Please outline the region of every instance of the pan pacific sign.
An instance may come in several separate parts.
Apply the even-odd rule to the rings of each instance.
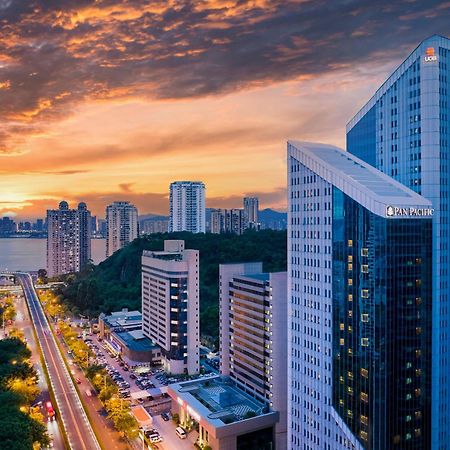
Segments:
[[[386,206],[386,216],[389,217],[432,217],[434,212],[433,208],[406,207]]]

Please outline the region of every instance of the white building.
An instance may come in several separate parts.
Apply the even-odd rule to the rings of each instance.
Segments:
[[[332,146],[292,141],[288,145],[288,330],[288,447],[293,450],[308,450],[414,448],[429,448],[430,423],[431,299],[431,202],[350,154]]]
[[[170,188],[170,211],[169,232],[184,231],[195,233],[204,233],[206,229],[205,188],[204,182],[181,181],[171,183]]]
[[[55,210],[47,210],[47,225],[48,229],[47,242],[47,272],[50,277],[80,271],[91,258],[91,216],[85,203],[80,203],[77,209],[69,209],[68,202],[62,201],[59,205],[59,209]]]
[[[167,371],[174,374],[194,374],[199,372],[199,250],[185,250],[184,241],[176,240],[165,240],[164,245],[164,252],[144,251],[142,258],[142,300],[143,330],[144,334],[161,347],[164,364]]]
[[[244,214],[244,218],[245,228],[258,229],[260,228],[259,217],[259,199],[256,197],[244,197],[243,202]]]
[[[278,412],[280,418],[275,426],[275,445],[278,450],[287,450],[287,370],[287,272],[263,273],[261,263],[243,263],[239,264],[220,264],[219,269],[220,303],[220,369],[222,374],[231,377],[240,388],[268,406],[270,410]]]
[[[120,249],[138,237],[138,211],[136,207],[128,202],[124,201],[118,201],[106,207],[106,256],[109,257],[116,251]]]

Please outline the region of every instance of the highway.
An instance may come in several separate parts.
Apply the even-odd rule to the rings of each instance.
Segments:
[[[100,447],[83,407],[71,377],[68,371],[56,341],[40,303],[30,275],[26,273],[15,273],[16,278],[22,286],[29,308],[40,346],[42,351],[60,416],[57,418],[65,429],[71,450],[100,450]]]
[[[16,299],[15,303],[17,314],[14,325],[23,331],[27,341],[27,345],[32,352],[30,360],[38,375],[38,386],[40,393],[35,402],[41,403],[40,409],[44,416],[47,417],[44,406],[46,402],[51,400],[47,380],[44,373],[41,362],[38,349],[38,344],[34,334],[31,320],[22,289],[19,285],[17,288],[20,290],[20,296]],[[52,440],[53,450],[65,450],[66,447],[62,433],[60,429],[62,425],[57,421],[49,421],[47,424],[48,433]]]

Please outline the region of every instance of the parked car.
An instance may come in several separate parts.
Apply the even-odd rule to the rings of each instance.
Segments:
[[[170,419],[169,415],[167,414],[169,413],[163,413],[162,412],[161,417],[164,421],[169,421]]]

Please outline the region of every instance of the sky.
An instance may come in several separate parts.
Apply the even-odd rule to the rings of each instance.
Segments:
[[[169,183],[176,180],[200,180],[206,183],[207,207],[240,207],[243,195],[258,195],[261,206],[283,210],[286,206],[286,139],[308,140],[345,146],[345,125],[393,71],[422,40],[434,34],[450,35],[450,1],[380,0],[201,0],[189,1],[97,0],[0,0],[0,214],[28,220],[44,216],[46,208],[55,208],[63,198],[75,207],[77,202],[85,201],[92,213],[102,217],[107,204],[117,200],[130,200],[143,213],[167,214]]]

